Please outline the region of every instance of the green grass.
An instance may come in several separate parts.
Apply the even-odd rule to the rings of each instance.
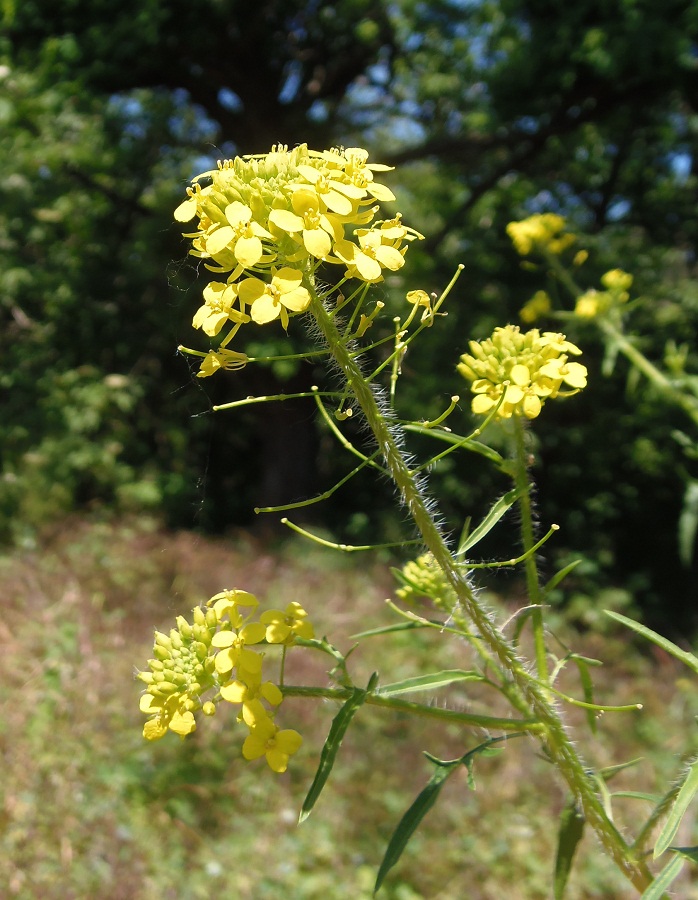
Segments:
[[[278,717],[283,726],[301,730],[305,743],[285,776],[275,776],[262,764],[245,764],[240,755],[242,735],[232,711],[222,710],[184,742],[172,735],[153,745],[143,742],[134,669],[150,656],[153,627],[169,629],[175,616],[226,587],[244,587],[272,605],[299,599],[310,611],[318,632],[347,651],[353,632],[392,622],[383,600],[393,591],[386,564],[368,556],[341,556],[294,540],[271,549],[243,535],[213,541],[188,533],[166,534],[148,520],[106,524],[68,521],[36,551],[0,558],[4,602],[0,633],[2,788],[0,897],[47,900],[183,900],[221,896],[254,900],[370,899],[375,874],[392,829],[431,773],[421,750],[453,759],[482,740],[483,734],[367,708],[360,711],[342,747],[334,773],[311,818],[298,828],[296,821],[335,708],[303,699],[287,699]],[[453,777],[379,895],[387,900],[494,900],[548,900],[558,819],[565,797],[533,741],[519,740],[476,768],[476,791],[469,790],[464,774]],[[577,710],[569,712],[586,759],[597,768],[641,756],[644,761],[615,780],[611,787],[659,791],[677,772],[678,760],[695,750],[696,685],[677,662],[613,627],[603,635],[577,635],[561,620],[555,627],[575,650],[607,661],[595,674],[598,696],[608,703],[644,702],[642,713],[605,714],[594,737]],[[436,633],[366,640],[349,661],[358,684],[379,669],[383,681],[469,663],[467,648]],[[569,888],[570,899],[635,897],[601,856],[592,839],[584,839]],[[287,681],[326,685],[325,659],[308,651],[291,652]],[[488,698],[468,685],[440,695],[434,702],[485,712]],[[640,800],[618,800],[613,809],[622,828],[635,826],[648,807]],[[679,844],[696,844],[691,813],[684,824]],[[677,889],[682,899],[698,898],[698,887],[685,878]],[[563,687],[581,695],[571,671]]]

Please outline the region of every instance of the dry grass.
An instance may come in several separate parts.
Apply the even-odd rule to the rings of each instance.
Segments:
[[[335,708],[289,699],[280,713],[285,725],[301,729],[306,741],[289,773],[279,778],[239,758],[240,737],[231,715],[218,715],[183,743],[173,736],[153,746],[142,742],[133,669],[150,655],[153,627],[169,628],[172,618],[225,587],[244,587],[272,604],[300,599],[311,611],[318,631],[346,650],[353,632],[392,621],[382,601],[392,591],[386,564],[329,553],[296,541],[270,548],[242,535],[214,541],[190,533],[168,534],[146,521],[98,524],[75,520],[47,538],[40,551],[0,559],[4,595],[0,637],[0,671],[4,690],[0,732],[3,761],[0,896],[10,898],[136,900],[207,898],[219,895],[241,898],[367,898],[390,831],[430,774],[422,749],[450,759],[479,742],[482,735],[369,710],[362,711],[344,743],[335,772],[314,814],[300,829],[294,823]],[[464,774],[450,781],[442,801],[427,818],[381,896],[396,899],[542,900],[549,897],[556,819],[565,797],[532,742],[518,741],[477,767],[477,791],[468,790]],[[580,651],[607,661],[597,678],[598,692],[609,704],[643,700],[644,713],[605,715],[596,737],[590,736],[581,715],[571,716],[587,757],[598,767],[642,756],[646,759],[611,786],[657,791],[676,771],[677,761],[695,747],[696,691],[672,659],[638,652],[621,633],[583,637],[566,633],[564,638]],[[430,633],[365,641],[350,661],[358,684],[377,668],[386,680],[468,663],[464,648]],[[586,838],[569,894],[570,899],[633,897]],[[290,681],[325,684],[324,659],[297,650],[290,657]],[[642,801],[619,800],[615,807],[621,825],[634,826],[645,809]],[[470,689],[435,700],[477,709],[481,700]],[[698,890],[684,880],[679,896],[696,899]],[[688,821],[679,844],[694,844]],[[566,689],[579,694],[571,672]]]

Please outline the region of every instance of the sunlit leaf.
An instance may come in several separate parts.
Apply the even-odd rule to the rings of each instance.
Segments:
[[[581,560],[574,560],[556,573],[544,586],[542,592],[544,598],[548,596],[563,580],[564,578],[580,564]]]
[[[463,681],[482,681],[483,677],[480,673],[470,670],[444,670],[439,672],[405,679],[401,681],[382,686],[378,692],[383,696],[392,696],[419,691],[434,690],[452,683]]]
[[[683,650],[666,638],[643,625],[619,613],[608,610],[604,610],[607,616],[627,626],[663,649],[668,653],[681,661],[698,674],[698,657],[691,653]]]
[[[682,785],[663,828],[656,842],[653,855],[655,859],[669,848],[677,833],[682,820],[693,798],[698,790],[698,760],[695,760],[688,768]]]
[[[483,520],[467,537],[458,547],[458,554],[463,554],[477,544],[482,538],[486,536],[512,506],[521,494],[521,490],[515,489],[508,492],[493,504],[487,515]]]
[[[641,900],[661,900],[665,892],[679,874],[686,860],[679,855],[675,855],[657,876],[652,884],[642,893]]]
[[[326,783],[334,765],[336,757],[345,734],[354,716],[360,707],[365,702],[367,691],[355,687],[351,696],[344,704],[333,720],[329,733],[322,750],[318,767],[314,779],[303,803],[299,819],[299,823],[304,821],[310,814]]]

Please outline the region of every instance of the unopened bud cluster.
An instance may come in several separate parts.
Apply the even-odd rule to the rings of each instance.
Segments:
[[[437,607],[450,611],[457,605],[457,599],[454,591],[441,570],[431,553],[426,553],[406,563],[400,571],[394,571],[401,585],[396,592],[396,596],[406,603],[413,604],[422,598],[426,597],[431,599]]]
[[[537,328],[524,333],[516,326],[497,327],[490,338],[480,342],[469,342],[470,354],[462,354],[458,372],[470,381],[473,394],[472,411],[477,414],[493,414],[499,418],[509,418],[516,415],[532,419],[538,416],[546,400],[575,393],[586,385],[587,368],[579,363],[568,361],[570,355],[577,356],[582,352],[562,334],[548,332],[540,333]],[[573,389],[562,391],[563,384]]]
[[[212,597],[205,608],[194,607],[191,623],[180,615],[169,635],[156,631],[152,658],[148,662],[148,668],[137,676],[147,687],[140,701],[140,710],[148,716],[142,733],[147,740],[157,740],[170,731],[185,737],[196,729],[195,714],[213,715],[220,700],[240,706],[238,720],[247,726],[249,733],[243,745],[243,756],[248,759],[265,756],[270,767],[277,772],[285,771],[290,757],[301,745],[301,736],[293,730],[280,730],[274,721],[275,712],[284,697],[277,683],[263,680],[264,647],[275,644],[289,646],[298,638],[313,638],[313,630],[305,610],[297,603],[290,603],[285,610],[273,609],[262,612],[258,619],[253,619],[258,603],[254,595],[242,590],[226,590]]]

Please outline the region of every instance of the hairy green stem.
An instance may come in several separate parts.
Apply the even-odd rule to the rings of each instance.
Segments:
[[[467,713],[433,706],[429,706],[388,696],[382,696],[379,691],[375,693],[367,693],[364,703],[371,705],[428,718],[460,723],[468,726],[507,731],[526,731],[532,733],[541,733],[545,727],[535,719],[517,719]],[[350,699],[353,691],[346,689],[320,688],[289,685],[282,685],[281,689],[284,696],[311,697],[334,700],[340,702]]]
[[[549,701],[544,688],[531,679],[516,653],[516,649],[509,643],[477,600],[465,575],[460,571],[430,510],[428,502],[421,490],[418,480],[400,449],[396,423],[390,421],[388,411],[382,412],[378,400],[363,376],[360,367],[343,341],[334,321],[314,292],[310,309],[325,342],[342,372],[375,437],[391,476],[424,542],[455,592],[458,601],[479,633],[481,639],[518,688],[530,708],[530,717],[544,726],[543,740],[547,754],[577,799],[589,824],[616,865],[638,890],[643,891],[652,881],[652,876],[644,862],[635,858],[634,854],[608,817],[558,714]]]
[[[521,519],[520,523],[522,543],[525,556],[524,564],[529,601],[535,606],[530,613],[534,639],[536,666],[539,680],[545,683],[548,679],[547,655],[545,641],[541,593],[534,550],[535,541],[531,497],[531,484],[528,474],[528,470],[525,425],[519,416],[513,416],[513,422],[515,441],[515,485],[519,493],[518,502]]]

